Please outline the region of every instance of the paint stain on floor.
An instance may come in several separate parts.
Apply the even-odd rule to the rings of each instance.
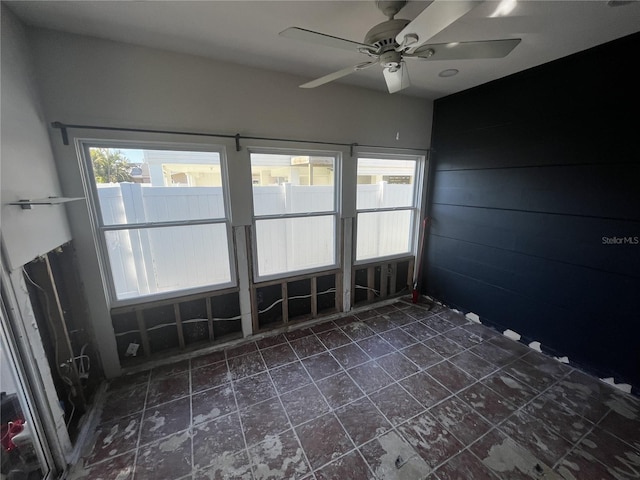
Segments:
[[[640,480],[640,400],[582,372],[441,307],[430,309],[400,301],[309,327],[250,341],[240,346],[117,379],[109,386],[98,424],[83,447],[83,456],[69,471],[68,480],[419,480]]]

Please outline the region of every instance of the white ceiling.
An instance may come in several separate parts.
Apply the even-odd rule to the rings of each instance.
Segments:
[[[51,1],[6,1],[11,10],[26,24],[195,55],[300,75],[306,81],[367,60],[364,55],[279,37],[278,33],[291,25],[362,42],[368,29],[386,19],[371,0],[349,1],[187,1]],[[399,94],[435,99],[640,31],[640,0],[613,7],[605,1],[549,1],[519,0],[512,12],[506,17],[491,17],[499,4],[497,0],[484,2],[431,39],[428,43],[440,43],[522,37],[522,41],[506,58],[498,59],[442,61],[412,61],[409,66],[412,86]],[[339,82],[386,91],[381,69],[376,67],[344,77]],[[414,19],[430,1],[410,1],[396,18]],[[437,73],[450,68],[459,69],[459,75],[442,79]]]

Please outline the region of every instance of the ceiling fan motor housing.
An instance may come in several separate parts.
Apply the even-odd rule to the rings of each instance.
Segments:
[[[402,31],[410,22],[410,20],[400,19],[391,19],[377,25],[370,29],[366,35],[364,41],[365,44],[374,45],[382,52],[397,47],[398,45],[395,39],[398,33]]]

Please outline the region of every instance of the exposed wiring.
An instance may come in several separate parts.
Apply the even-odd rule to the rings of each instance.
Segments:
[[[258,315],[266,312],[274,307],[279,303],[283,302],[283,299],[279,299],[266,308],[258,311]],[[314,295],[309,294],[307,295],[301,295],[288,297],[289,300],[310,298]],[[331,288],[322,292],[316,293],[316,296],[323,295],[329,293],[337,292],[335,288]]]
[[[169,327],[176,327],[177,323],[173,322],[171,323],[165,323],[146,328],[147,332]],[[181,322],[183,325],[188,324],[195,323],[208,322],[209,320],[205,318],[195,318],[193,319],[185,320]],[[115,334],[116,337],[126,336],[132,334],[138,334],[141,332],[137,329],[116,333]],[[268,307],[257,312],[260,314],[265,313],[283,301],[283,299],[278,299]],[[213,318],[212,321],[233,321],[241,319],[241,314],[237,316],[224,318]],[[289,300],[309,298],[313,296],[310,294],[308,295],[301,295],[288,297]],[[316,296],[322,295],[334,292],[336,292],[336,288],[330,288],[330,289],[317,293]]]
[[[168,323],[160,324],[150,327],[146,328],[146,331],[151,331],[167,327],[174,327],[177,325],[174,321],[173,323]],[[205,318],[195,318],[193,319],[185,320],[180,323],[185,324],[208,322],[209,320]],[[238,315],[233,317],[223,318],[212,318],[212,321],[231,321],[240,320],[242,316]],[[122,332],[116,333],[115,334],[116,337],[139,333],[139,329]]]
[[[61,367],[64,366],[69,367],[68,361],[61,363],[59,359],[59,340],[56,328],[53,324],[51,316],[51,302],[48,294],[42,287],[32,280],[24,266],[23,265],[22,270],[25,277],[29,282],[43,294],[45,301],[46,317],[52,333],[54,342],[54,358],[55,368],[60,378],[69,388],[68,398],[72,395],[76,396],[76,390],[72,380],[62,372]],[[75,404],[69,400],[72,406],[72,410],[67,425],[68,426],[75,412]]]
[[[68,421],[66,423],[66,428],[68,429],[71,422],[73,418],[76,408],[75,404],[71,399],[72,394],[71,391],[70,391],[67,397],[68,402],[71,404],[72,408]]]
[[[259,310],[258,313],[259,314],[265,313],[277,305],[283,302],[283,299],[278,299],[268,307],[262,310]]]
[[[89,344],[84,344],[81,349],[79,356],[74,357],[73,361],[78,362],[77,367],[79,374],[80,379],[84,379],[88,378],[90,369],[90,357],[84,353]],[[86,360],[86,366],[85,363],[85,358]]]
[[[355,287],[356,289],[360,289],[372,291],[377,296],[379,296],[379,291],[369,287],[358,285],[356,283]]]

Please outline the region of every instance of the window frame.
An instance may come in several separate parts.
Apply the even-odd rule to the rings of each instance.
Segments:
[[[233,288],[238,285],[231,213],[226,149],[224,145],[204,143],[193,143],[158,141],[142,141],[107,138],[79,138],[75,141],[81,168],[81,174],[89,208],[89,213],[94,241],[96,248],[103,284],[107,293],[107,300],[111,308],[143,304],[155,301],[178,298],[190,295]],[[90,148],[101,148],[176,151],[204,152],[217,153],[220,158],[222,193],[224,205],[224,217],[192,220],[175,220],[154,222],[119,224],[105,224],[99,199],[90,153]],[[107,232],[141,230],[170,227],[187,227],[214,224],[224,224],[226,233],[230,278],[229,282],[184,288],[163,292],[147,294],[129,298],[118,299],[107,246]]]
[[[328,271],[334,271],[340,268],[342,260],[340,253],[341,225],[340,219],[342,207],[341,200],[342,164],[342,152],[335,150],[319,150],[295,147],[247,147],[250,173],[252,168],[251,154],[302,156],[315,156],[332,157],[334,161],[334,175],[333,210],[315,212],[256,215],[253,193],[253,183],[251,187],[251,226],[252,230],[251,241],[252,263],[253,283],[257,284],[269,281],[302,276]],[[296,218],[327,217],[325,216],[334,216],[334,237],[333,241],[334,255],[334,263],[312,268],[262,275],[259,272],[257,228],[257,221]]]
[[[356,181],[355,190],[355,212],[352,249],[352,264],[356,266],[377,263],[411,257],[415,257],[421,226],[420,214],[424,206],[424,184],[426,159],[423,154],[403,153],[396,154],[371,151],[359,151],[354,157],[356,163],[355,168],[355,177]],[[416,162],[414,173],[413,190],[411,205],[398,207],[369,208],[359,209],[357,205],[357,179],[358,165],[359,159],[375,159],[397,161],[408,160]],[[396,254],[374,257],[358,260],[357,256],[358,236],[358,222],[360,214],[387,212],[395,211],[408,211],[412,213],[409,247],[408,251]]]

